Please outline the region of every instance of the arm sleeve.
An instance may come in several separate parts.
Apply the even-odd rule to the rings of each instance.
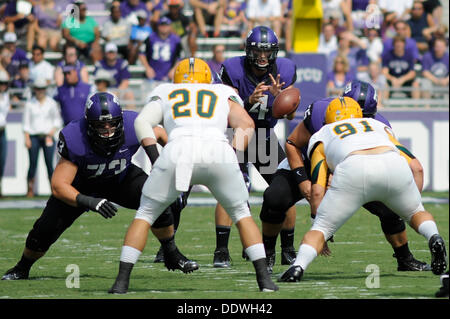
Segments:
[[[135,120],[134,125],[136,135],[140,143],[142,139],[150,137],[151,138],[156,139],[155,135],[153,131],[153,127],[157,126],[163,119],[162,101],[158,98],[152,98],[149,103],[146,104],[143,109]]]
[[[323,143],[319,142],[321,143],[316,144],[311,153],[311,180],[312,184],[318,184],[326,188],[327,186],[327,180],[328,166],[326,161]]]

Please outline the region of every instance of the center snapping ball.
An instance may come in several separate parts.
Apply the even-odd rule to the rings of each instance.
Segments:
[[[288,89],[282,90],[276,97],[273,103],[272,108],[272,114],[274,118],[280,119],[296,110],[300,102],[300,89],[293,87]]]

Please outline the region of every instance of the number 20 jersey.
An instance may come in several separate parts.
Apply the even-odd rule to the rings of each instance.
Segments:
[[[226,140],[225,132],[227,128],[228,121],[229,107],[228,99],[232,99],[243,106],[242,100],[232,88],[222,84],[194,84],[190,83],[174,84],[168,83],[166,84],[161,84],[152,91],[149,97],[149,101],[161,99],[163,107],[163,124],[171,140],[178,136],[195,136],[217,138],[221,140]]]
[[[308,157],[310,158],[315,147],[320,142],[324,144],[325,157],[330,170],[334,173],[336,166],[347,158],[351,152],[361,150],[373,148],[381,146],[387,146],[391,147],[393,151],[399,153],[396,147],[390,140],[389,135],[394,135],[390,128],[384,124],[376,120],[369,118],[352,118],[328,124],[324,126],[316,133],[311,138],[308,147]]]

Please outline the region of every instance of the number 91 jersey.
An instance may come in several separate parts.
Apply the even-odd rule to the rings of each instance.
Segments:
[[[386,125],[376,120],[369,118],[352,118],[328,124],[324,126],[316,133],[311,138],[308,147],[308,158],[310,158],[315,148],[320,142],[324,144],[324,149],[326,161],[331,171],[334,172],[336,166],[344,160],[353,151],[368,149],[380,146],[388,146],[398,153],[398,149],[391,141],[389,137],[394,135],[391,129]]]
[[[221,139],[226,138],[224,134],[227,128],[228,121],[229,107],[228,99],[231,99],[239,104],[243,106],[242,100],[232,88],[222,84],[210,84],[190,83],[174,84],[169,83],[160,85],[153,90],[149,97],[149,101],[158,100],[162,100],[164,126],[169,136],[169,140],[179,135],[199,135],[203,137],[212,137],[217,136]]]

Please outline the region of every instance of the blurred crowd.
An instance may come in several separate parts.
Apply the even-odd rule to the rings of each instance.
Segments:
[[[243,44],[249,30],[259,25],[266,25],[273,29],[280,38],[281,47],[288,55],[292,50],[293,0],[78,0],[0,0],[0,188],[5,158],[6,139],[5,135],[6,115],[11,108],[24,108],[25,143],[30,155],[29,188],[28,195],[33,196],[33,184],[39,150],[43,148],[49,176],[52,172],[52,155],[55,147],[53,137],[55,131],[72,120],[82,116],[85,102],[89,94],[96,91],[111,91],[118,95],[125,108],[133,109],[139,104],[131,83],[136,76],[146,85],[140,91],[145,92],[158,83],[172,80],[176,62],[182,58],[199,54],[198,39],[225,39],[211,42],[211,57],[206,60],[216,75],[229,50],[226,38],[241,39],[239,49],[243,52]],[[323,16],[318,52],[327,55],[327,87],[329,96],[340,94],[348,82],[356,78],[371,83],[379,92],[380,106],[385,98],[399,97],[429,99],[448,93],[449,75],[448,46],[448,28],[443,16],[443,6],[439,0],[322,0]],[[137,66],[143,71],[139,76],[133,75],[131,68]]]

